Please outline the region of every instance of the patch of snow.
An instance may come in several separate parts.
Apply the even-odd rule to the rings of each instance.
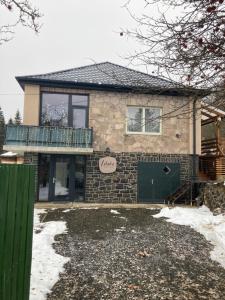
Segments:
[[[158,210],[160,208],[145,208],[148,210]]]
[[[124,227],[122,227],[114,230],[117,232],[122,232],[126,230],[126,228]]]
[[[66,213],[71,211],[71,209],[67,209],[62,211],[64,213]]]
[[[214,216],[212,212],[205,206],[198,208],[184,208],[178,207],[170,209],[168,207],[163,209],[157,214],[152,217],[159,218],[163,217],[168,218],[167,222],[169,222],[180,225],[184,225],[189,226],[195,230],[203,235],[209,241],[214,245],[214,250],[210,252],[211,259],[220,263],[223,268],[225,268],[225,215],[219,214],[221,215]]]
[[[56,181],[55,186],[55,195],[57,196],[64,195],[68,195],[68,188],[67,188],[63,186],[62,185],[60,181]]]
[[[42,209],[34,209],[34,223],[33,244],[31,277],[30,296],[30,300],[42,300],[46,299],[46,295],[51,292],[51,289],[55,283],[59,280],[59,273],[64,271],[64,264],[68,262],[69,258],[60,255],[56,253],[52,246],[53,243],[55,243],[54,236],[60,234],[65,233],[67,228],[65,222],[59,221],[54,221],[41,223],[39,214],[46,212]]]
[[[10,151],[5,153],[4,153],[0,156],[3,157],[13,157],[17,156],[17,153],[14,153]]]
[[[127,222],[127,218],[122,216],[121,216],[118,218],[126,220]]]
[[[116,210],[111,209],[110,212],[111,213],[117,215],[119,215],[121,213]]]
[[[97,207],[82,207],[77,209],[86,209],[86,210],[90,209],[94,209],[95,210],[100,209]]]
[[[48,198],[49,191],[49,187],[48,183],[45,187],[41,186],[40,185],[39,192],[39,200],[47,200]]]

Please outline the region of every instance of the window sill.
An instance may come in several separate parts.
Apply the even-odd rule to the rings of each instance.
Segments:
[[[161,136],[162,135],[161,131],[160,133],[155,133],[141,132],[127,132],[123,135],[127,136],[132,135],[140,135],[155,136]]]

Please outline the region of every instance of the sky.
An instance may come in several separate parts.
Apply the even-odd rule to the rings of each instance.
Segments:
[[[17,27],[14,39],[0,46],[0,105],[4,112],[5,118],[14,117],[16,111],[18,108],[22,114],[23,110],[23,91],[17,82],[14,76],[37,74],[50,72],[72,68],[90,64],[96,62],[111,61],[125,66],[129,66],[129,61],[127,57],[140,47],[133,39],[128,39],[126,35],[120,37],[120,32],[125,29],[134,29],[136,24],[127,11],[123,6],[126,2],[121,0],[68,0],[61,1],[57,0],[33,0],[32,2],[39,8],[43,16],[41,20],[42,26],[38,35],[28,28],[21,26]],[[132,4],[132,10],[136,13],[140,13],[144,7],[144,1],[140,0],[135,0]],[[8,23],[13,17],[12,13],[10,17],[0,5],[0,17],[1,23]],[[138,66],[135,68],[144,71],[142,67]]]

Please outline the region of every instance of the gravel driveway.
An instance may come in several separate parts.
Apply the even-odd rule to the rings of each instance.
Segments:
[[[108,209],[76,209],[65,213],[61,208],[53,211],[49,211],[44,221],[63,220],[67,222],[68,234],[56,236],[57,243],[53,246],[59,254],[71,257],[71,261],[65,265],[65,273],[60,275],[60,279],[53,288],[47,300],[82,299],[94,300],[107,299],[136,299],[140,300],[147,299],[186,299],[190,300],[207,299],[225,299],[225,270],[210,259],[210,251],[212,247],[201,235],[188,227],[169,223],[162,219],[156,219],[151,216],[159,210],[139,209],[116,209],[120,214]]]

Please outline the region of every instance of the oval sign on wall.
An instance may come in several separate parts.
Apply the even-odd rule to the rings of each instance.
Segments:
[[[112,173],[116,171],[117,163],[116,159],[112,157],[106,156],[108,157],[101,158],[99,161],[99,168],[102,173]]]

